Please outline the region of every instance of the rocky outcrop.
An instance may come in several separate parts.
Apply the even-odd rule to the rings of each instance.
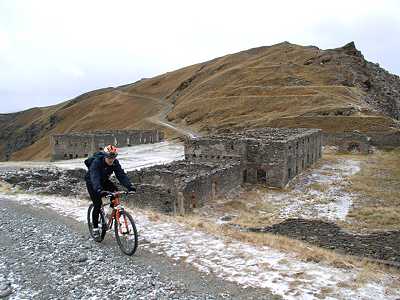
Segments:
[[[304,65],[317,65],[321,67],[325,65],[335,65],[338,69],[336,79],[330,84],[335,85],[341,85],[360,88],[365,94],[364,101],[378,111],[395,119],[400,120],[400,80],[399,76],[390,73],[382,68],[377,64],[366,61],[360,51],[356,49],[354,42],[351,42],[340,48],[321,51],[321,54],[305,61]]]
[[[0,141],[3,143],[4,147],[2,152],[0,152],[0,160],[8,160],[14,152],[15,152],[33,144],[35,142],[41,138],[50,130],[56,126],[61,120],[61,119],[57,114],[53,114],[48,117],[46,121],[38,122],[32,122],[29,126],[25,127],[20,127],[12,122],[13,118],[12,116],[8,117],[8,122],[6,126],[5,125],[6,130],[0,130]],[[7,119],[5,114],[3,118]]]

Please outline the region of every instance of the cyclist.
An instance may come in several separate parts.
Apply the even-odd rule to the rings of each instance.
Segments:
[[[118,154],[118,149],[112,145],[108,145],[102,151],[97,153],[92,157],[86,160],[85,163],[88,167],[88,171],[85,176],[86,186],[91,199],[93,201],[94,207],[92,215],[93,227],[93,234],[95,238],[99,236],[98,220],[102,202],[102,196],[105,196],[111,192],[117,191],[117,187],[109,179],[112,173],[115,173],[118,181],[130,191],[136,191],[120,164],[116,158]]]

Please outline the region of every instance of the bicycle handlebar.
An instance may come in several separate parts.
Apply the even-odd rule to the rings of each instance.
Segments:
[[[111,199],[111,198],[116,196],[123,195],[135,194],[135,192],[119,191],[115,192],[111,192],[103,191],[109,193],[104,197],[110,199]]]

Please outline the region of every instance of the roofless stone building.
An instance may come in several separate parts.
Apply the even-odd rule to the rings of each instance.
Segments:
[[[73,159],[73,158],[86,157],[103,148],[109,144],[113,144],[119,147],[125,147],[135,145],[160,142],[164,140],[164,133],[156,130],[114,130],[112,131],[101,131],[82,133],[55,134],[51,136],[52,160]]]
[[[189,139],[185,140],[185,160],[129,172],[128,176],[138,185],[137,193],[133,196],[135,205],[154,208],[163,212],[185,214],[213,199],[236,194],[244,182],[263,184],[274,187],[283,187],[293,178],[307,168],[311,166],[321,157],[322,142],[321,129],[306,129],[266,128],[258,130],[249,130],[244,132]]]
[[[269,186],[276,187],[283,187],[294,177],[305,169],[313,164],[321,157],[322,143],[322,135],[321,130],[317,129],[295,128],[296,129],[282,128],[263,128],[265,129],[249,130],[242,132],[191,139],[185,141],[185,158],[190,161],[201,162],[241,161],[243,170],[243,181],[251,183],[263,183]]]

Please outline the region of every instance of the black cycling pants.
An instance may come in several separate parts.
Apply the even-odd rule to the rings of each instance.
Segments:
[[[102,203],[102,200],[100,195],[94,191],[92,185],[90,181],[86,180],[86,184],[88,192],[92,201],[93,201],[94,207],[92,214],[93,227],[96,228],[98,227],[98,223],[100,211]],[[102,182],[102,187],[103,191],[107,191],[114,192],[118,190],[116,186],[109,180],[105,180],[107,181]]]

